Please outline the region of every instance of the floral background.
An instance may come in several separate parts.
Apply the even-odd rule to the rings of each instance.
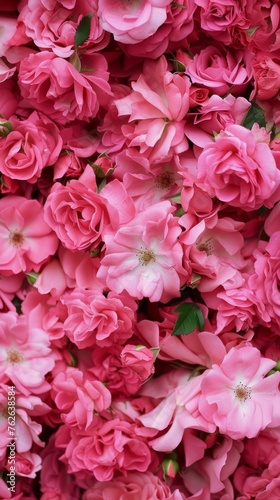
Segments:
[[[1,0],[0,8],[0,499],[59,500],[249,500],[279,500],[280,496],[280,140],[280,0]]]

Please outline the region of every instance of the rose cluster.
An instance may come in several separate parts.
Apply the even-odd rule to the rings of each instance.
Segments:
[[[280,55],[280,3],[266,0],[40,0],[2,0],[0,8],[0,498],[20,500],[276,500],[280,498]],[[11,411],[11,386],[15,405]]]

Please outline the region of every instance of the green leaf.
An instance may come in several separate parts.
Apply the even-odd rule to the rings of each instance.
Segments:
[[[204,327],[204,317],[200,307],[193,303],[185,303],[176,308],[174,311],[179,313],[179,316],[176,322],[173,330],[172,335],[184,335],[188,334],[192,332],[197,328],[202,331]]]
[[[94,14],[88,14],[82,18],[77,28],[74,40],[76,47],[80,46],[88,39],[90,32],[91,19],[93,15]]]
[[[264,127],[266,126],[265,115],[264,110],[257,104],[253,102],[252,102],[251,106],[244,119],[242,125],[247,128],[250,129],[253,127],[254,123],[258,123],[260,127]]]

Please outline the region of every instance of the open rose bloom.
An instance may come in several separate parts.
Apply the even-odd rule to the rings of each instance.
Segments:
[[[0,500],[280,500],[280,28],[280,3],[266,0],[20,0],[0,1]]]

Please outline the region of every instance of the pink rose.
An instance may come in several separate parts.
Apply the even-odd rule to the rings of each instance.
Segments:
[[[259,314],[259,319],[263,325],[268,325],[271,320],[273,329],[277,332],[279,331],[280,319],[279,287],[280,267],[280,252],[279,248],[280,236],[280,230],[274,232],[270,238],[269,242],[261,241],[260,240],[258,248],[253,253],[255,259],[254,266],[254,273],[252,273],[249,279],[249,287],[255,294],[258,300],[260,300],[268,317],[264,317],[264,314]],[[279,224],[279,220],[278,218],[277,224]]]
[[[189,63],[186,69],[186,73],[190,76],[192,82],[207,87],[211,93],[223,96],[229,92],[239,95],[246,89],[251,79],[252,72],[250,67],[251,57],[248,52],[236,51],[230,51],[219,44],[214,45],[210,45],[205,48],[196,49],[194,57]]]
[[[96,191],[95,177],[92,169],[89,165],[79,179],[80,180],[73,179],[64,186],[59,183],[55,183],[47,199],[44,207],[45,211],[45,219],[48,225],[55,231],[63,245],[70,250],[81,250],[92,247],[96,248],[101,241],[101,234],[104,228],[109,222],[109,217],[107,209],[106,200],[99,195]]]
[[[84,55],[81,59],[80,63],[82,68],[78,71],[75,66],[66,60],[56,56],[52,52],[46,51],[42,51],[28,56],[21,61],[19,69],[19,84],[22,96],[25,100],[25,105],[29,106],[43,112],[55,121],[56,123],[65,124],[76,119],[88,121],[92,117],[96,116],[100,106],[105,105],[111,93],[108,82],[109,74],[107,71],[107,63],[105,57],[101,54]],[[90,68],[89,72],[86,68]]]
[[[79,489],[75,482],[74,476],[71,476],[68,472],[65,465],[60,459],[62,452],[55,447],[55,434],[52,434],[45,448],[41,453],[42,459],[42,467],[40,475],[40,483],[42,494],[41,498],[44,500],[72,500],[79,497]]]
[[[134,424],[121,420],[118,417],[107,420],[95,415],[94,421],[86,431],[75,426],[70,428],[64,425],[59,428],[56,434],[56,447],[64,449],[63,462],[68,464],[68,473],[80,471],[88,473],[92,475],[99,481],[107,481],[111,480],[116,472],[126,475],[128,471],[146,472],[151,462],[151,453],[148,445],[145,439],[141,435],[141,429]]]
[[[258,99],[265,100],[273,98],[279,93],[280,81],[280,58],[276,56],[270,55],[271,54],[259,51],[255,55],[252,66],[253,70],[255,87],[251,97],[257,97]]]
[[[251,18],[247,15],[245,10],[247,2],[239,2],[236,0],[228,0],[226,3],[222,0],[195,0],[196,4],[200,6],[200,20],[202,29],[215,39],[224,42],[225,44],[232,43],[232,37],[235,27],[244,30],[248,29],[251,25]]]
[[[144,40],[155,33],[159,27],[165,22],[167,15],[167,7],[170,3],[169,0],[162,0],[159,2],[156,0],[141,0],[137,3],[133,2],[117,0],[112,1],[108,0],[99,0],[98,16],[100,17],[101,26],[107,31],[113,34],[115,40],[127,44],[135,44]]]
[[[138,346],[127,344],[122,351],[120,355],[121,359],[122,365],[131,367],[133,371],[134,371],[138,374],[141,381],[145,381],[155,370],[154,365],[155,358],[153,352],[145,346]]]
[[[163,482],[155,475],[148,471],[143,473],[135,472],[128,472],[126,477],[117,477],[110,481],[96,483],[93,487],[85,491],[83,495],[83,500],[102,500],[108,497],[111,500],[118,500],[122,499],[124,500],[129,497],[133,498],[133,500],[156,500],[171,499],[171,492],[167,484]]]
[[[197,170],[198,181],[203,183],[211,196],[215,196],[221,201],[226,202],[230,205],[248,211],[257,209],[264,205],[271,208],[280,197],[280,174],[271,151],[267,143],[257,141],[254,132],[239,125],[229,125],[215,138],[215,142],[207,144],[198,159]]]
[[[93,420],[95,412],[100,412],[108,408],[111,403],[111,393],[100,380],[90,380],[84,376],[83,372],[75,368],[67,367],[65,372],[61,372],[56,375],[52,383],[52,396],[58,409],[61,410],[62,421],[71,426],[77,425],[86,429],[89,427]]]
[[[70,339],[74,343],[80,348],[85,348],[96,344],[102,347],[109,347],[114,343],[123,344],[126,340],[132,336],[135,319],[135,312],[137,308],[136,302],[131,298],[125,295],[117,295],[112,292],[108,293],[106,298],[103,294],[97,294],[90,290],[86,290],[77,288],[66,294],[61,299],[62,303],[67,306],[67,318],[64,324],[64,329],[66,334]]]
[[[28,1],[20,10],[18,22],[24,24],[26,35],[41,49],[51,49],[58,57],[68,58],[74,51],[74,39],[78,24],[82,17],[93,11],[96,3],[89,0],[85,0],[82,2],[75,0],[69,1],[61,0],[54,2],[50,1],[38,0],[36,2]],[[91,20],[90,44],[100,49],[107,45],[108,41],[108,37],[100,26],[95,10]]]
[[[57,126],[48,118],[42,114],[38,114],[37,112],[33,112],[27,119],[21,121],[15,117],[10,118],[12,130],[5,136],[0,139],[0,161],[1,165],[0,169],[2,173],[13,179],[26,180],[33,184],[38,180],[44,167],[52,165],[57,160],[62,148],[62,141]]]

